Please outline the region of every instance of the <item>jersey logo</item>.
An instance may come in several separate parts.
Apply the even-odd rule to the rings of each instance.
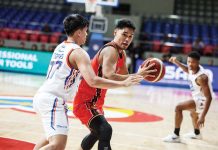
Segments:
[[[79,71],[78,70],[72,69],[71,70],[70,74],[66,77],[64,87],[64,89],[67,89],[71,87],[75,82],[77,75],[78,77]]]

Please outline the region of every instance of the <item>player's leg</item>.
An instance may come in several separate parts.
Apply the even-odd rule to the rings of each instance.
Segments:
[[[183,111],[186,110],[195,110],[196,108],[196,106],[194,100],[187,100],[189,101],[182,102],[178,104],[177,105],[175,109],[175,126],[174,133],[171,135],[170,135],[163,139],[166,142],[180,142],[179,136],[181,124],[183,119]]]
[[[56,112],[51,112],[53,111],[49,112],[54,114],[49,117],[47,117],[43,118],[43,125],[47,136],[48,142],[49,143],[40,149],[41,150],[64,150],[66,145],[67,140],[68,126],[68,122],[67,117],[64,111],[62,110],[58,110],[57,108]],[[47,115],[49,116],[51,115]]]
[[[194,100],[190,100],[188,101],[182,102],[177,105],[175,109],[175,128],[174,133],[179,136],[180,127],[183,119],[183,111],[186,110],[195,110],[196,108],[196,106]]]
[[[37,102],[39,112],[42,118],[43,125],[45,133],[46,133],[46,137],[48,140],[48,144],[43,146],[43,147],[40,148],[40,145],[36,145],[36,149],[37,148],[45,150],[49,149],[54,150],[61,150],[65,148],[66,143],[67,139],[67,135],[69,127],[68,124],[67,111],[67,107],[63,99],[59,98],[49,94],[44,94],[43,92]]]
[[[67,139],[67,135],[56,135],[49,137],[49,144],[48,144],[45,146],[39,149],[42,150],[64,150],[66,145]]]
[[[83,140],[81,144],[81,148],[84,150],[88,150],[91,149],[96,142],[98,140],[99,140],[98,149],[101,150],[111,150],[110,141],[112,133],[112,129],[110,125],[107,121],[103,115],[103,110],[96,110],[96,108],[94,108],[92,104],[88,103],[87,103],[83,105],[81,104],[79,107],[75,107],[75,104],[74,107],[73,112],[76,117],[80,119],[80,121],[84,124],[91,130],[91,134],[87,135]]]
[[[204,99],[199,98],[201,99],[196,99],[195,102],[196,106],[196,110],[195,111],[191,111],[190,115],[191,115],[193,126],[195,130],[194,131],[195,135],[199,135],[200,133],[200,128],[197,123],[197,122],[199,118],[199,114],[201,114],[204,109],[206,100]]]
[[[199,117],[197,116],[199,115],[196,111],[192,111],[191,110],[190,115],[192,119],[192,122],[194,129],[199,130],[199,127],[197,123]],[[196,134],[198,134],[197,132]]]
[[[200,133],[200,129],[197,123],[199,115],[198,117],[199,113],[198,113],[194,110],[190,112],[191,117],[192,119],[192,123],[194,128],[194,132],[191,132],[184,135],[184,137],[190,138],[193,139],[201,139],[202,137]]]
[[[99,115],[99,111],[98,113],[95,108],[94,110],[91,106],[92,106],[91,103],[86,103],[88,104],[84,103],[86,104],[80,104],[79,107],[75,107],[79,105],[72,105],[74,106],[73,111],[74,115],[82,122],[82,124],[86,125],[90,130],[91,131],[90,134],[89,134],[85,137],[84,138],[81,143],[79,150],[90,150],[94,145],[98,139],[97,133],[93,131],[93,130],[89,128],[89,123],[91,119],[92,121],[92,117],[93,118],[97,115]]]
[[[82,141],[81,146],[82,150],[90,150],[94,145],[98,139],[97,135],[92,131],[93,132],[89,132],[91,133],[87,135]]]
[[[99,142],[98,145],[98,150],[111,150],[110,142],[112,135],[112,128],[111,126],[107,121],[103,115],[98,115],[100,116],[97,116],[91,120],[89,127],[93,130],[93,132],[97,134]]]
[[[44,96],[39,95],[41,94],[36,94],[33,99],[33,106],[34,110],[38,113],[36,114],[40,114],[41,111],[40,106],[40,102],[43,97]],[[48,144],[49,142],[46,137],[47,136],[43,136],[40,140],[41,141],[38,141],[35,145],[33,150],[38,150],[42,147]]]
[[[35,145],[33,150],[38,150],[42,147],[48,144],[49,143],[47,139],[45,138],[47,137],[42,137],[44,138],[40,138],[42,139],[35,144],[37,145]]]

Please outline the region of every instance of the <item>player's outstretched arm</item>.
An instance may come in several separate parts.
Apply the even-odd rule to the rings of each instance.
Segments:
[[[86,81],[91,87],[100,88],[116,88],[124,86],[129,86],[137,84],[139,84],[139,82],[143,80],[143,77],[138,75],[132,76],[123,81],[114,81],[98,77],[94,72],[94,71],[91,65],[90,59],[87,53],[82,49],[75,49],[71,54],[69,58],[69,60],[73,62],[72,60],[76,60],[74,62],[80,71],[83,77]]]
[[[176,65],[181,68],[184,72],[188,73],[188,67],[184,64],[178,61],[176,57],[172,57],[169,59],[169,63],[170,62]]]

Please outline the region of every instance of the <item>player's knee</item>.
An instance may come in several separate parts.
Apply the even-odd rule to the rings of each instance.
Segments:
[[[82,141],[81,146],[82,150],[90,150],[98,139],[95,135],[91,134],[87,135]]]
[[[175,108],[175,110],[176,112],[181,111],[182,111],[182,106],[179,104],[177,104]]]
[[[197,118],[198,116],[199,115],[195,112],[190,112],[190,116],[193,118]]]
[[[112,129],[111,125],[107,123],[107,124],[102,125],[100,129],[99,140],[109,141],[111,139],[112,133]]]

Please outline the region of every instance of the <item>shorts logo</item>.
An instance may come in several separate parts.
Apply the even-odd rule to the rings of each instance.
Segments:
[[[67,128],[67,126],[57,125],[55,126],[58,128]]]

